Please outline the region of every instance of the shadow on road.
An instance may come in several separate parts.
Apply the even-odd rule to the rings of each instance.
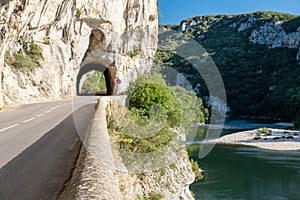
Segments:
[[[73,114],[69,116],[58,125],[47,133],[36,142],[2,168],[0,171],[0,199],[3,200],[40,200],[51,200],[56,199],[59,194],[64,188],[64,184],[69,180],[73,168],[76,163],[79,151],[81,146],[81,142],[78,136],[77,132],[84,132],[87,128],[90,121],[94,116],[95,104],[91,104],[82,107],[76,111],[76,116],[82,116],[82,120],[80,120],[80,124],[74,124]]]

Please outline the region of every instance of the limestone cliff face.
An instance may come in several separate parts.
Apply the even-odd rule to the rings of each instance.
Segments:
[[[170,199],[175,200],[194,200],[193,196],[189,189],[189,185],[195,181],[195,175],[193,171],[187,154],[184,149],[178,151],[172,155],[173,157],[173,162],[170,162],[167,166],[163,168],[158,170],[140,174],[130,173],[118,172],[119,187],[122,199],[138,199],[142,197],[147,197],[151,199],[156,195],[161,197],[161,199],[168,200]]]
[[[116,93],[120,93],[126,90],[129,82],[134,80],[137,75],[150,69],[157,44],[157,2],[142,0],[103,0],[99,1],[91,0],[12,0],[0,8],[0,97],[0,107],[11,104],[32,102],[42,100],[66,98],[72,97],[75,92],[76,78],[80,67],[91,61],[113,68],[115,72],[114,77],[122,79],[122,84],[116,89]],[[44,59],[39,62],[39,67],[28,69],[21,66],[13,67],[6,60],[21,49],[25,50],[32,41],[40,48]]]
[[[277,23],[269,22],[264,24],[257,29],[253,30],[249,39],[252,43],[256,43],[268,45],[271,48],[280,47],[295,48],[299,48],[300,36],[300,25],[296,32],[287,33],[282,27],[281,23]]]
[[[244,31],[250,29],[251,33],[249,37],[249,42],[254,43],[266,45],[270,48],[283,47],[288,48],[299,49],[298,54],[296,58],[300,65],[300,24],[298,24],[298,28],[294,31],[288,32],[283,28],[283,24],[289,20],[281,21],[276,21],[272,20],[264,21],[263,22],[260,16],[258,16],[259,12],[250,14],[236,15],[231,16],[229,15],[224,18],[220,15],[212,16],[207,16],[209,17],[199,19],[199,17],[192,18],[185,20],[181,21],[178,31],[183,32],[194,29],[197,30],[199,25],[200,26],[208,28],[211,27],[220,22],[222,18],[224,25],[224,27],[228,26],[234,29],[239,32]],[[205,39],[205,32],[198,36],[199,40]],[[256,26],[258,22],[260,25]]]

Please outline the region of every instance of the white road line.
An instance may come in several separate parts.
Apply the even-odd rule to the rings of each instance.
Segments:
[[[32,118],[22,121],[24,123],[26,123],[35,119],[36,119],[36,117],[32,117]]]
[[[41,117],[45,115],[45,113],[41,113],[43,114],[39,114],[37,117],[37,118]]]
[[[49,110],[47,110],[46,113],[48,113],[52,111],[51,109]]]
[[[8,130],[17,126],[20,125],[19,123],[17,124],[15,124],[5,128],[1,129],[0,128],[0,132],[2,132]]]

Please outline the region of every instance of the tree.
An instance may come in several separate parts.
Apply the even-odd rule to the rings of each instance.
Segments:
[[[129,103],[129,109],[132,110],[137,109],[141,115],[145,116],[150,117],[150,110],[156,105],[158,105],[165,109],[170,126],[172,127],[180,125],[181,119],[181,112],[179,103],[177,100],[175,95],[171,89],[164,85],[153,83],[146,83],[135,90],[130,98]]]

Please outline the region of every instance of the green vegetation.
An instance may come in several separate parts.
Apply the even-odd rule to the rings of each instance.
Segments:
[[[196,181],[203,179],[203,176],[200,169],[198,162],[192,159],[190,159],[190,162],[192,167],[193,173],[194,171]]]
[[[208,117],[208,110],[204,108],[202,101],[193,92],[189,92],[184,89],[177,86],[168,86],[160,74],[154,72],[151,74],[144,74],[139,76],[135,82],[131,83],[128,90],[129,106],[128,108],[111,104],[107,111],[108,131],[112,137],[113,145],[120,150],[118,154],[122,157],[124,164],[128,167],[134,166],[138,161],[131,158],[130,154],[141,155],[147,153],[156,152],[163,157],[166,152],[166,147],[178,150],[179,146],[176,139],[176,134],[171,131],[171,127],[178,126],[187,127],[195,123],[204,122]],[[192,168],[197,180],[203,179],[198,162],[191,160]],[[150,193],[150,194],[138,196],[137,199],[162,199],[164,195],[157,193]],[[173,163],[169,165],[172,170],[177,170],[177,164]],[[165,168],[160,168],[160,175],[163,176],[166,174]],[[160,157],[150,161],[151,162],[160,162]],[[142,172],[139,177],[142,181],[144,176]],[[167,183],[163,186],[169,188],[171,184]]]
[[[261,137],[257,135],[252,139],[256,140],[260,140],[261,138]]]
[[[152,107],[156,105],[158,105],[162,107],[165,111],[167,115],[168,121],[172,127],[181,125],[180,124],[181,111],[180,108],[179,103],[176,99],[175,95],[171,89],[166,86],[157,84],[155,83],[148,83],[144,85],[143,85],[136,89],[136,90],[130,98],[129,104],[129,108],[130,110],[137,109],[138,112],[143,116],[151,117],[150,116],[149,111],[150,113]]]
[[[175,95],[180,105],[181,111],[181,116],[182,122],[181,120],[181,125],[186,127],[200,123],[205,123],[209,122],[209,113],[208,109],[204,107],[202,99],[197,97],[195,93],[191,91],[188,91],[181,87],[177,86],[176,86],[171,87],[171,88]]]
[[[115,135],[117,139],[117,143],[119,148],[126,151],[126,152],[137,153],[147,153],[160,150],[161,149],[167,145],[174,139],[175,135],[175,134],[170,131],[169,127],[165,125],[165,127],[159,127],[160,130],[155,135],[147,137],[144,138],[142,134],[137,136],[133,136],[131,135],[136,133],[132,132],[130,133],[123,131],[126,130],[134,130],[131,125],[131,127],[127,128],[127,129],[119,127],[118,128],[122,129],[118,132],[115,132],[114,135]],[[141,130],[135,130],[137,131],[135,132],[148,131],[152,131],[142,126],[135,126],[134,128],[139,129]],[[152,130],[153,133],[157,130]]]
[[[140,8],[140,4],[138,0],[136,0],[133,4],[133,8],[138,9]]]
[[[252,139],[257,140],[263,139],[262,138],[262,136],[271,136],[272,134],[272,130],[270,128],[262,127],[264,128],[260,128],[256,130],[256,136]]]
[[[294,124],[294,128],[299,129],[300,129],[300,87],[297,87],[297,88],[291,91],[290,91],[292,95],[291,95],[292,97],[290,101],[290,106],[291,104],[290,111],[294,116],[293,120]]]
[[[40,66],[40,61],[43,60],[42,51],[35,43],[32,39],[30,40],[32,41],[28,42],[28,50],[23,49],[23,48],[16,52],[14,52],[11,54],[10,50],[6,52],[5,61],[8,65],[11,65],[19,69],[27,69],[31,70],[35,68]],[[25,39],[23,38],[20,39],[22,43],[26,43]]]
[[[160,200],[164,197],[163,196],[161,193],[157,193],[153,192],[148,195],[139,195],[137,198],[137,200]]]
[[[152,15],[149,16],[149,20],[152,21],[156,20],[156,16],[152,14]]]
[[[175,24],[170,24],[166,25],[160,24],[158,26],[159,28],[163,28],[175,30],[177,31],[179,27],[179,25]]]
[[[77,7],[75,16],[78,20],[80,18],[81,14],[81,10],[78,8]]]
[[[187,35],[193,38],[203,46],[211,57],[218,68],[225,84],[227,98],[227,102],[232,111],[232,116],[265,116],[270,119],[295,120],[296,124],[299,118],[295,118],[296,113],[299,116],[299,103],[295,109],[290,100],[295,99],[298,94],[297,89],[300,84],[300,69],[296,62],[296,56],[299,49],[279,48],[270,49],[266,45],[254,44],[249,41],[252,30],[267,22],[283,21],[283,28],[289,31],[294,31],[299,25],[299,17],[290,14],[271,12],[257,12],[255,13],[239,15],[217,15],[203,16],[187,19],[187,22],[194,20],[200,22],[184,32]],[[156,55],[156,61],[174,69],[179,72],[185,74],[185,78],[195,87],[198,83],[205,85],[201,75],[195,70],[191,64],[179,56],[171,53],[159,50]],[[258,20],[254,21],[251,28],[241,31],[237,30],[240,24],[247,22],[250,16],[254,17]],[[203,98],[209,95],[206,87],[202,87],[198,95]],[[173,28],[177,26],[171,25],[164,28]],[[236,27],[232,26],[236,22]],[[163,74],[165,69],[162,69]]]
[[[290,32],[295,32],[299,26],[300,22],[300,17],[295,17],[297,18],[294,18],[290,20],[283,23],[282,25],[285,31],[289,33]]]
[[[129,52],[129,56],[132,58],[133,58],[139,55],[140,54],[140,50],[137,48],[133,48],[133,50]]]
[[[259,135],[263,135],[261,134],[265,135],[269,135],[272,134],[272,130],[269,128],[264,127],[262,128],[257,129],[257,134]]]
[[[98,92],[101,92],[106,93],[107,90],[106,85],[105,77],[103,73],[99,71],[95,71],[92,75],[85,80],[83,84],[81,89],[86,92],[89,92],[95,94]]]
[[[141,83],[145,81],[140,78],[138,80],[135,84],[131,84],[130,89],[131,92],[129,109],[122,107],[118,108],[118,115],[114,115],[112,119],[109,122],[108,126],[110,134],[114,136],[116,145],[127,152],[138,153],[147,153],[159,150],[168,144],[174,139],[175,135],[174,133],[170,131],[170,125],[174,125],[178,121],[174,121],[172,116],[168,117],[168,113],[174,113],[178,112],[178,108],[170,108],[175,103],[174,96],[169,89],[162,85],[154,84],[149,76],[145,84],[139,87],[136,83]],[[167,97],[165,99],[162,94],[164,89],[167,89],[168,93]],[[149,98],[142,94],[145,91]],[[137,87],[137,90],[132,88]]]
[[[47,45],[51,44],[50,43],[50,37],[49,36],[45,36],[43,39],[43,43]]]
[[[118,110],[118,114],[109,119],[108,127],[110,134],[114,136],[116,145],[120,148],[128,152],[147,153],[155,151],[158,151],[172,142],[176,137],[175,133],[171,132],[170,128],[176,126],[185,126],[200,122],[204,122],[207,117],[205,110],[200,99],[183,89],[176,87],[168,87],[160,74],[154,73],[150,75],[141,75],[135,82],[131,84],[128,91],[129,101],[129,109],[123,108],[114,108]]]

